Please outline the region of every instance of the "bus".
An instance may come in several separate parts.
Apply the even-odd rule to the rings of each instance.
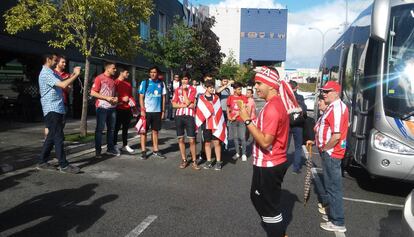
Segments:
[[[349,110],[349,124],[346,157],[353,162],[365,168],[372,177],[385,177],[413,182],[414,178],[414,0],[375,0],[372,5],[362,12],[350,26],[325,53],[320,65],[317,83],[320,88],[330,80],[338,81],[342,87],[341,97]]]

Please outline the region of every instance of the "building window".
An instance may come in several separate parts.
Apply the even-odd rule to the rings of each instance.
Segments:
[[[259,38],[265,38],[265,32],[259,32]]]
[[[140,35],[142,39],[147,40],[149,39],[150,33],[150,26],[149,28],[150,23],[148,22],[140,21]]]
[[[164,13],[160,12],[159,11],[158,24],[158,30],[159,34],[164,35],[165,35],[167,28],[166,19],[166,15]]]
[[[248,38],[257,38],[257,32],[248,32]]]
[[[278,36],[279,40],[280,38],[281,40],[286,38],[286,35],[283,33],[279,33]]]

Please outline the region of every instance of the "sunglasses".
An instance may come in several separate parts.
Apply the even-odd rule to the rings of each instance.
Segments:
[[[328,94],[328,93],[334,91],[332,90],[321,90],[321,93]]]

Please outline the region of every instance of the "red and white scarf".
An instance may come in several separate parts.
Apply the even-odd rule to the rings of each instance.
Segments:
[[[213,130],[213,135],[221,141],[227,145],[228,141],[227,128],[225,121],[223,112],[219,98],[217,95],[214,95],[212,103],[207,100],[203,94],[199,98],[196,110],[195,123],[196,121],[196,130],[206,121],[206,128]]]

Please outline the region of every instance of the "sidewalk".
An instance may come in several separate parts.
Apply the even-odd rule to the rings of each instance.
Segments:
[[[44,141],[44,123],[40,122],[32,123],[6,122],[1,125],[10,127],[7,131],[4,127],[0,132],[0,174],[28,167],[36,164]],[[94,141],[86,143],[70,142],[65,142],[65,147],[66,155],[74,154],[87,149],[94,148]],[[68,119],[64,131],[66,136],[68,134],[79,133],[80,120]],[[93,133],[95,129],[96,123],[95,117],[89,117],[87,123],[89,132]],[[174,123],[170,121],[165,121],[163,127],[167,128],[172,127]],[[136,136],[135,128],[130,128],[129,133],[129,138]],[[103,145],[106,145],[106,136],[103,136]],[[54,151],[53,149],[51,156],[53,159],[54,155]],[[119,133],[119,139],[121,139],[121,130]]]

